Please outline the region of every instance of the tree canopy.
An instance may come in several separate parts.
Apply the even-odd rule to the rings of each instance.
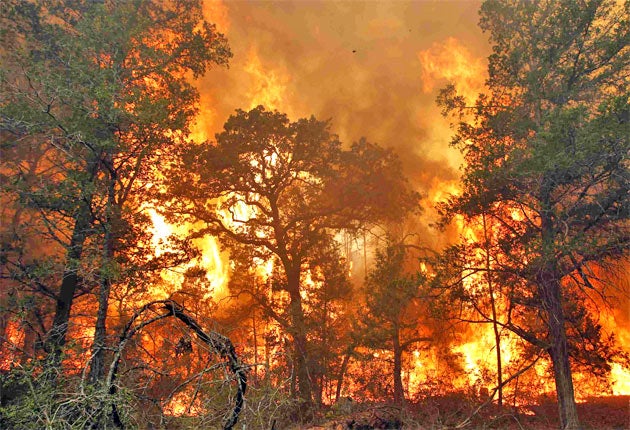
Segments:
[[[157,180],[156,168],[172,147],[184,144],[197,108],[198,94],[188,77],[201,75],[212,65],[225,65],[231,55],[225,39],[211,24],[203,20],[199,1],[178,0],[169,3],[138,0],[101,2],[81,1],[9,2],[3,5],[2,46],[13,48],[2,50],[2,98],[0,105],[3,163],[2,197],[13,223],[4,226],[2,255],[7,277],[31,290],[53,299],[56,304],[53,321],[41,320],[46,348],[57,366],[71,321],[71,307],[76,296],[99,291],[95,357],[103,353],[108,298],[112,282],[158,267],[152,252],[141,259],[138,246],[147,239],[148,219],[141,211],[144,197]],[[27,246],[33,241],[42,244],[40,249]],[[181,255],[183,248],[173,253]]]

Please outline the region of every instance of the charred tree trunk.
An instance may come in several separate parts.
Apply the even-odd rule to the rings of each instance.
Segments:
[[[61,358],[66,339],[71,309],[76,291],[79,284],[79,277],[78,272],[85,242],[88,236],[93,220],[92,210],[93,192],[88,190],[88,194],[79,197],[80,201],[74,217],[74,226],[69,245],[67,249],[65,266],[59,293],[56,299],[56,308],[52,326],[45,343],[45,349],[48,354],[47,361],[47,366],[52,369],[57,368],[61,365]],[[93,185],[100,168],[100,160],[96,157],[88,162],[87,172],[90,178],[86,186],[87,190]],[[56,372],[51,372],[51,377],[55,378]]]
[[[116,175],[112,168],[110,172],[110,180],[108,188],[108,193],[107,204],[104,223],[104,237],[103,260],[101,264],[100,286],[98,303],[97,320],[96,320],[89,379],[92,384],[96,384],[100,382],[104,374],[105,362],[106,337],[106,322],[108,310],[109,298],[112,282],[112,266],[114,254],[114,224],[117,220],[115,202],[115,187]]]
[[[106,336],[106,320],[108,309],[109,295],[111,288],[111,282],[110,278],[102,278],[100,287],[97,316],[92,352],[92,356],[90,368],[89,379],[92,384],[97,384],[102,378],[104,374],[105,360]]]
[[[257,385],[258,379],[258,370],[257,372],[258,366],[258,342],[257,335],[258,337],[256,322],[256,312],[254,307],[252,313],[252,319],[253,341],[254,356],[253,379],[254,385]]]
[[[335,397],[335,402],[338,402],[340,398],[344,379],[351,356],[354,350],[354,346],[350,346],[346,352],[343,358],[339,372],[339,375],[337,381]]]
[[[497,403],[500,410],[503,404],[503,378],[501,352],[501,338],[498,323],[498,319],[493,280],[491,272],[491,259],[490,244],[488,234],[488,229],[486,215],[482,214],[483,227],[484,233],[484,239],[486,274],[486,279],[489,291],[491,306],[493,331],[495,340],[497,369],[497,385],[498,389],[497,394]]]
[[[568,343],[565,326],[565,319],[561,301],[561,287],[558,280],[548,273],[541,277],[543,297],[551,344],[548,350],[552,363],[558,401],[560,420],[562,430],[578,430],[580,427],[575,400],[571,369],[569,360]]]

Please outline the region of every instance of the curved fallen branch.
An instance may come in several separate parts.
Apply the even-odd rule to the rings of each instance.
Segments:
[[[172,316],[178,319],[196,334],[198,338],[227,361],[229,369],[237,379],[237,391],[234,405],[231,413],[223,428],[227,430],[231,430],[236,423],[243,406],[247,383],[247,376],[246,367],[241,363],[229,338],[213,331],[206,332],[200,326],[195,319],[186,313],[183,307],[173,300],[160,300],[148,303],[137,310],[125,326],[120,336],[118,345],[115,351],[113,360],[108,373],[106,384],[110,395],[116,394],[117,388],[115,382],[123,350],[127,343],[134,335],[147,326],[155,322]],[[139,317],[149,310],[157,312],[155,308],[166,311],[140,323],[135,324]],[[120,428],[124,428],[115,406],[112,405],[112,416],[114,423]]]

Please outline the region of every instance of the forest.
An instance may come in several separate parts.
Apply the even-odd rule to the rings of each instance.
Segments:
[[[510,429],[613,430],[630,426],[630,0],[324,2],[197,0],[3,0],[0,12],[0,429]]]

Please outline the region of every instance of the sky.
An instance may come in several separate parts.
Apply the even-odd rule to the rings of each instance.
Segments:
[[[247,110],[260,104],[287,114],[291,120],[313,115],[320,120],[331,119],[331,129],[347,146],[361,137],[396,151],[403,162],[404,170],[416,189],[426,196],[425,207],[457,188],[458,168],[462,160],[457,150],[449,147],[451,131],[435,102],[439,89],[452,81],[463,94],[472,98],[482,89],[486,74],[486,57],[491,53],[487,38],[477,26],[480,1],[234,1],[206,0],[204,6],[205,19],[217,24],[218,30],[226,35],[234,55],[228,69],[215,68],[197,82],[201,95],[201,114],[196,130],[197,138],[212,140],[230,114],[237,109]]]

